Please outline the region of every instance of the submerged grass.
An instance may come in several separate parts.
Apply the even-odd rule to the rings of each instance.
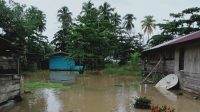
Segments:
[[[34,90],[35,89],[45,89],[43,88],[52,89],[68,89],[69,87],[70,86],[65,86],[61,83],[57,83],[43,82],[25,82],[23,85],[24,89]]]
[[[134,66],[130,64],[126,65],[120,66],[116,64],[107,64],[104,70],[102,71],[106,74],[110,74],[121,75],[128,75],[141,76],[142,72],[141,73],[141,69],[139,65],[135,66],[137,65]]]
[[[24,83],[22,85],[25,90],[29,90],[42,89],[46,88],[49,89],[66,89],[70,88],[70,86],[66,86],[62,84],[64,83],[56,83],[48,82],[49,78],[49,70],[38,70],[36,71],[29,71],[23,72],[24,79]]]

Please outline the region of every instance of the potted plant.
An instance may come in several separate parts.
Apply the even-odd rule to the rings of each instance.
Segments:
[[[160,108],[157,104],[157,106],[155,106],[151,109],[152,111],[150,112],[175,112],[175,109],[172,109],[166,105],[165,105],[161,107]]]
[[[135,108],[146,109],[150,109],[150,105],[152,101],[149,99],[145,97],[138,97],[140,98],[135,98],[135,102],[134,106]]]

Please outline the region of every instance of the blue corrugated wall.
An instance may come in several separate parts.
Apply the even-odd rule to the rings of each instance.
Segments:
[[[49,60],[49,67],[50,69],[65,70],[73,70],[75,66],[75,61],[72,59],[70,59],[65,56],[51,56]]]

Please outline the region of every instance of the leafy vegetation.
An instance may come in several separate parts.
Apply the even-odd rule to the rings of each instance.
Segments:
[[[158,105],[154,106],[152,106],[154,105],[150,106],[151,112],[175,112],[175,109],[174,108],[170,108],[170,107],[166,105],[159,107]]]
[[[0,0],[0,18],[1,16],[0,25],[0,37],[8,40],[15,44],[22,49],[23,55],[21,59],[23,68],[33,68],[34,63],[39,63],[40,61],[45,59],[46,55],[54,51],[52,50],[58,51],[60,50],[69,53],[71,57],[75,59],[78,63],[86,65],[86,69],[100,69],[104,67],[106,62],[105,59],[111,57],[112,57],[112,60],[120,60],[119,65],[126,65],[131,59],[131,54],[136,52],[140,53],[144,48],[143,35],[139,33],[133,33],[134,25],[134,21],[136,18],[134,15],[129,13],[124,16],[119,15],[115,10],[110,4],[106,2],[101,5],[97,7],[90,1],[83,3],[81,11],[79,15],[72,19],[72,14],[66,5],[62,7],[58,10],[57,18],[61,25],[60,29],[55,33],[52,41],[48,43],[48,37],[42,34],[46,28],[46,15],[40,10],[36,7],[32,6],[28,7],[22,4],[17,3],[11,0],[7,4],[4,0]],[[153,16],[149,15],[144,17],[144,20],[141,21],[141,25],[144,33],[148,35],[148,45],[153,46],[157,45],[183,35],[188,34],[192,32],[200,30],[200,8],[196,7],[186,9],[179,13],[171,13],[170,16],[173,19],[166,20],[162,23],[156,24]],[[160,30],[161,30],[161,34],[155,35],[150,39],[150,36],[153,32],[157,25]]]
[[[61,8],[58,12],[58,19],[61,24],[61,30],[56,33],[52,42],[56,46],[56,50],[61,50],[70,53],[73,58],[77,60],[81,63],[84,63],[87,67],[87,69],[98,69],[104,67],[105,61],[103,60],[107,57],[112,57],[115,59],[119,59],[121,65],[125,65],[131,57],[131,53],[138,50],[142,51],[142,43],[141,41],[142,35],[130,35],[131,30],[134,28],[133,20],[136,18],[132,14],[128,14],[124,17],[125,21],[124,23],[124,27],[121,25],[122,21],[121,15],[115,12],[115,8],[112,8],[110,4],[106,2],[98,7],[95,7],[93,3],[91,1],[83,3],[82,10],[78,16],[73,20],[71,18],[72,14],[67,7]]]
[[[140,65],[141,62],[140,57],[140,53],[136,52],[135,53],[131,55],[131,63],[125,65],[111,64],[113,63],[107,64],[106,63],[105,69],[103,71],[107,74],[113,74],[120,75],[118,74],[123,75],[131,75],[140,76],[142,75],[142,71]]]
[[[151,111],[152,112],[175,112],[175,109],[170,107],[166,105],[160,106],[160,107],[157,105],[154,106],[152,103],[152,100],[146,97],[136,97],[135,100],[134,106],[135,108],[144,109],[150,109]]]
[[[105,67],[106,68],[102,71],[106,74],[110,74],[121,75],[135,75],[134,72],[133,68],[131,67],[133,66],[127,65],[123,65],[121,66],[117,64],[106,64]]]
[[[181,12],[177,13],[171,13],[170,16],[173,19],[169,20],[164,20],[164,23],[160,23],[156,25],[160,28],[161,32],[162,31],[160,35],[156,35],[151,38],[150,43],[151,46],[154,46],[172,39],[174,39],[174,37],[178,37],[200,30],[200,8],[198,7],[194,7],[186,9]]]
[[[149,105],[150,105],[152,101],[146,97],[137,97],[139,98],[135,98],[135,102],[134,107],[137,108],[145,109],[149,109]]]
[[[24,5],[22,5],[11,0],[9,1],[11,2],[7,3],[3,0],[0,0],[0,29],[2,32],[0,33],[0,37],[8,40],[22,49],[23,55],[22,59],[22,64],[23,68],[27,67],[27,65],[31,64],[34,62],[38,62],[38,61],[43,59],[46,54],[52,51],[52,49],[48,41],[48,37],[47,37],[41,34],[46,30],[46,17],[44,13],[40,10],[37,8],[33,6],[29,7],[27,7]]]
[[[144,31],[145,34],[146,32],[148,36],[147,43],[149,43],[149,36],[153,33],[153,29],[154,30],[156,26],[155,25],[155,19],[154,21],[153,16],[149,15],[151,16],[147,16],[143,17],[146,18],[140,22],[142,22],[142,28]]]

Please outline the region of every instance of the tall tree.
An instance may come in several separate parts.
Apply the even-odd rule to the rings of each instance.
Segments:
[[[192,32],[194,32],[200,30],[200,7],[194,7],[186,9],[179,13],[171,13],[170,16],[172,19],[173,20],[168,20],[164,23],[162,23],[158,24],[159,28],[162,30],[162,34],[167,35],[179,36],[188,34]]]
[[[71,18],[72,14],[69,10],[68,7],[65,6],[63,7],[62,8],[58,10],[58,15],[57,15],[59,23],[60,21],[62,25],[63,30],[64,29],[67,28],[72,22],[72,16]]]
[[[112,13],[114,10],[115,9],[110,7],[112,6],[108,3],[106,1],[103,5],[99,6],[100,13],[105,20],[110,20],[112,15]]]
[[[152,34],[154,29],[155,29],[155,19],[154,21],[153,16],[149,15],[151,16],[147,16],[143,17],[146,18],[140,22],[142,22],[142,28],[144,31],[144,33],[148,35],[147,41],[147,45],[149,42],[149,38],[151,34]]]
[[[72,14],[69,10],[68,7],[65,6],[63,7],[62,8],[58,10],[58,15],[57,15],[59,23],[60,21],[61,23],[61,28],[54,36],[54,38],[52,42],[50,43],[52,43],[56,46],[55,50],[57,51],[59,50],[67,52],[69,52],[69,48],[70,44],[71,43],[70,38],[72,31],[71,32],[72,26]]]
[[[193,7],[184,10],[178,13],[170,13],[170,15],[169,15],[171,19],[170,20],[166,20],[162,23],[157,24],[157,25],[160,29],[161,30],[161,34],[160,35],[156,35],[152,37],[151,42],[150,42],[152,46],[154,46],[161,43],[168,41],[172,39],[174,39],[174,37],[178,37],[200,30],[200,7]]]
[[[94,6],[93,8],[94,4],[90,1],[86,2],[84,2],[82,8],[81,14],[83,14],[90,13],[93,9],[94,11]]]
[[[135,18],[133,14],[126,14],[124,17],[125,20],[123,24],[125,29],[130,33],[131,31],[134,27],[133,21],[136,20],[136,16]]]
[[[118,13],[114,13],[113,15],[112,13],[112,22],[113,22],[115,26],[119,26],[120,25],[122,20],[121,21],[121,17]]]
[[[13,1],[9,2],[11,3],[7,3],[3,0],[0,0],[0,28],[4,32],[0,34],[1,37],[6,39],[17,45],[23,49],[23,53],[22,64],[25,65],[29,64],[36,61],[37,60],[41,60],[46,53],[50,53],[48,52],[47,51],[44,55],[44,48],[50,47],[49,46],[49,44],[47,40],[47,37],[42,35],[46,28],[46,16],[42,11],[37,8],[33,6],[29,7],[26,7],[25,5],[17,3]],[[42,56],[36,56],[38,57],[31,56],[28,54],[37,54]],[[30,57],[34,57],[35,59],[33,61]]]

